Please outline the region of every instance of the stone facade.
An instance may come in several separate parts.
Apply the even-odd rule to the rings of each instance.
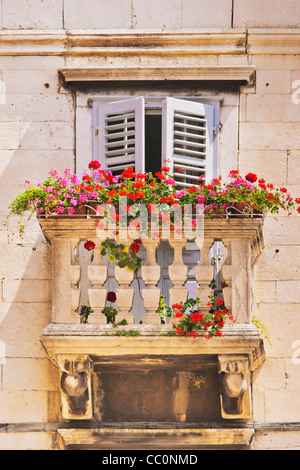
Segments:
[[[300,36],[299,32],[300,14],[298,0],[247,0],[213,0],[166,0],[162,2],[139,0],[63,0],[0,0],[0,192],[1,196],[0,221],[0,449],[51,449],[61,447],[73,439],[72,432],[58,431],[63,426],[59,380],[60,371],[50,360],[40,340],[44,330],[52,321],[52,291],[51,250],[35,217],[29,221],[24,236],[20,237],[16,218],[8,215],[7,206],[27,178],[36,183],[45,178],[51,168],[82,170],[92,157],[91,116],[88,99],[96,90],[102,94],[129,94],[170,92],[169,80],[174,81],[174,70],[181,68],[176,85],[176,95],[196,94],[200,96],[222,96],[220,142],[220,173],[225,176],[229,170],[237,168],[243,173],[250,171],[276,184],[285,186],[294,197],[300,196]],[[255,266],[255,316],[265,326],[270,343],[265,339],[266,360],[262,366],[254,371],[252,388],[253,434],[236,437],[236,443],[250,442],[251,449],[300,449],[300,359],[299,305],[300,301],[300,256],[299,217],[281,214],[276,218],[269,216],[264,221],[264,248]],[[150,68],[165,82],[158,87],[143,81]],[[111,85],[110,80],[122,69],[129,83]],[[91,68],[107,78],[96,85],[91,79]],[[189,69],[197,77],[190,83],[187,77]],[[205,85],[198,77],[201,73],[206,75]],[[208,445],[217,440],[208,435]],[[142,77],[135,82],[137,70]],[[77,74],[76,87],[72,75]]]

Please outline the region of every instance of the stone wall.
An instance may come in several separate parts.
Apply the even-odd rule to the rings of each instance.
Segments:
[[[122,65],[132,60],[125,55],[116,57],[69,55],[66,33],[74,30],[112,32],[202,32],[209,28],[211,32],[243,32],[245,44],[236,44],[231,52],[215,51],[184,57],[185,64],[222,66],[253,65],[256,69],[255,87],[242,87],[239,105],[238,166],[242,173],[250,171],[276,184],[285,186],[293,196],[300,196],[300,91],[300,60],[300,12],[298,0],[212,0],[151,0],[63,0],[0,0],[0,258],[1,262],[0,281],[0,449],[47,449],[56,447],[56,430],[60,420],[59,394],[57,389],[58,371],[48,358],[39,340],[43,330],[51,321],[51,280],[50,251],[33,216],[24,235],[20,237],[16,217],[7,217],[7,206],[12,197],[18,193],[26,177],[36,183],[45,178],[51,168],[75,168],[76,146],[79,137],[75,135],[75,103],[73,91],[63,87],[57,71],[66,66]],[[300,448],[300,352],[299,306],[300,302],[300,234],[298,216],[281,216],[277,219],[266,217],[264,234],[266,245],[256,267],[256,316],[266,328],[270,342],[265,342],[267,360],[254,377],[254,420],[257,432],[251,444],[254,449]],[[38,44],[28,41],[28,34],[50,34],[43,53],[43,40]],[[159,59],[153,57],[137,59],[154,66]],[[177,65],[180,58],[168,55],[169,65]],[[223,149],[225,153],[227,139],[223,127]],[[12,41],[19,32],[17,42]],[[233,116],[229,112],[226,121]]]

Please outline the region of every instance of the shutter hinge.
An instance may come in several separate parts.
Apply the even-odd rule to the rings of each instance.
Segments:
[[[213,132],[216,137],[217,132],[217,128],[219,132],[222,128],[222,124],[220,123],[216,126],[214,126],[213,131]]]
[[[98,136],[99,132],[99,129],[97,128],[95,128],[95,136]]]

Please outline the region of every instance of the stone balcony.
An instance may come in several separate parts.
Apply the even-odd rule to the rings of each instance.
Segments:
[[[120,319],[126,318],[128,324],[119,329],[137,331],[139,336],[117,336],[115,328],[108,324],[102,312],[108,290],[104,287],[108,268],[103,260],[99,249],[95,249],[93,258],[87,269],[89,281],[88,294],[94,313],[90,315],[88,324],[80,324],[77,309],[80,295],[81,269],[74,251],[81,241],[92,240],[97,244],[98,234],[94,218],[74,219],[40,219],[41,228],[52,249],[53,286],[52,305],[52,322],[44,331],[41,340],[50,358],[59,367],[63,420],[90,422],[93,428],[98,423],[101,428],[102,439],[106,439],[102,427],[108,425],[116,430],[118,443],[127,438],[120,428],[120,423],[141,426],[172,427],[176,423],[188,428],[200,446],[199,431],[203,422],[210,423],[206,434],[221,428],[225,439],[215,442],[212,434],[207,438],[210,445],[234,445],[231,440],[233,424],[228,435],[223,424],[247,422],[247,431],[239,444],[246,447],[250,441],[248,425],[253,420],[252,405],[252,372],[261,365],[265,358],[263,340],[252,321],[255,305],[254,270],[256,261],[263,248],[263,220],[253,218],[204,220],[204,239],[199,243],[200,259],[195,266],[196,295],[202,299],[210,290],[209,285],[214,275],[208,252],[215,241],[222,242],[227,250],[227,257],[222,267],[222,276],[227,285],[224,294],[225,303],[237,322],[225,325],[222,337],[207,339],[200,335],[197,339],[167,335],[173,326],[162,323],[156,312],[161,291],[157,286],[162,272],[154,257],[161,240],[143,239],[146,255],[141,271],[144,305],[141,322],[136,323],[131,311],[134,290],[132,286],[133,273],[115,266],[114,276],[118,283],[117,296]],[[173,237],[168,240],[174,251],[173,261],[167,268],[172,285],[169,292],[170,303],[185,300],[187,293],[187,270],[182,255],[187,239],[177,239]],[[66,429],[61,434],[71,447],[82,445],[77,433]],[[88,425],[81,433],[90,434],[91,430]]]

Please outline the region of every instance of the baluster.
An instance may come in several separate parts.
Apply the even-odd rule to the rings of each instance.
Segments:
[[[88,277],[92,287],[88,289],[88,293],[91,307],[94,311],[89,318],[89,323],[100,324],[106,324],[107,322],[106,316],[102,312],[105,306],[107,294],[107,289],[103,287],[103,286],[107,279],[107,266],[104,265],[101,253],[100,252],[100,248],[95,248],[94,253],[94,258],[92,263],[88,267]]]
[[[147,255],[145,263],[141,268],[141,275],[146,287],[142,289],[142,294],[144,302],[144,305],[146,312],[143,317],[142,322],[144,324],[161,324],[161,318],[156,312],[159,306],[160,294],[160,289],[156,287],[161,275],[161,268],[156,262],[155,252],[161,240],[157,239],[145,239],[143,242]]]
[[[72,312],[72,308],[77,307],[79,296],[75,286],[79,280],[80,272],[79,266],[71,264],[73,259],[72,250],[76,241],[65,238],[53,238],[52,243],[52,273],[53,277],[52,284],[52,323],[75,323],[78,319],[78,315],[75,316]]]
[[[232,275],[231,252],[231,240],[223,239],[224,246],[227,248],[227,257],[221,269],[222,277],[226,285],[227,286],[223,288],[223,295],[224,303],[227,309],[231,311],[232,311]]]
[[[80,293],[80,288],[79,284],[80,280],[81,268],[78,262],[78,258],[75,253],[80,241],[79,239],[70,239],[70,246],[71,254],[70,252],[71,262],[70,270],[71,284],[71,316],[75,318],[77,323],[78,319],[78,314],[74,311],[79,307]]]
[[[209,256],[209,251],[214,242],[213,239],[207,239],[199,246],[200,250],[200,258],[199,262],[195,267],[195,277],[199,287],[196,290],[196,296],[201,300],[202,304],[201,308],[203,311],[208,310],[207,304],[209,300],[208,298],[212,293],[212,289],[210,285],[214,275],[214,269],[210,261]]]
[[[188,288],[182,286],[186,283],[188,275],[188,268],[183,262],[182,251],[186,244],[186,239],[175,239],[173,238],[168,240],[170,245],[174,250],[174,257],[172,265],[169,266],[168,269],[170,281],[172,282],[173,286],[169,291],[170,304],[171,306],[176,303],[185,302],[187,299]],[[172,317],[171,321],[176,323],[176,319]]]
[[[130,311],[132,307],[134,291],[134,288],[129,287],[133,283],[134,276],[134,272],[130,270],[126,267],[122,268],[116,265],[115,268],[115,277],[120,287],[116,289],[117,303],[118,308],[119,312],[116,317],[116,323],[125,319],[127,322],[127,324],[134,324],[134,318]],[[125,247],[129,247],[131,243],[131,240],[117,240],[117,243],[122,243]]]

